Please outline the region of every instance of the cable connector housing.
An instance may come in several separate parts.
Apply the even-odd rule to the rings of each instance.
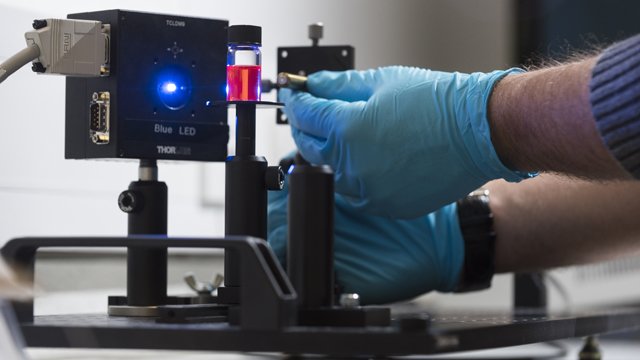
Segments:
[[[34,20],[34,30],[25,34],[27,45],[37,45],[40,49],[40,56],[33,61],[33,71],[41,73],[86,77],[109,76],[110,50],[109,52],[110,25],[97,21],[57,19]]]

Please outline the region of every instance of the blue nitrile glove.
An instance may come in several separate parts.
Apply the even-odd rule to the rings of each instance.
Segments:
[[[448,205],[431,214],[410,220],[388,219],[362,213],[352,206],[340,194],[335,195],[335,226],[334,259],[337,282],[346,293],[358,293],[363,304],[386,303],[408,299],[432,290],[445,292],[454,290],[462,269],[464,254],[464,246],[457,218],[456,204]],[[268,197],[268,241],[282,265],[286,267],[288,180],[283,191],[270,191]]]
[[[408,67],[387,67],[369,71],[321,72],[309,75],[307,83],[309,93],[280,89],[280,100],[286,104],[284,110],[289,119],[294,140],[303,157],[312,163],[330,165],[335,172],[336,192],[343,194],[354,207],[376,215],[397,218],[410,218],[424,215],[458,199],[491,180],[501,178],[511,181],[517,181],[534,175],[511,171],[502,164],[491,142],[487,114],[488,98],[495,83],[509,73],[522,72],[518,69],[470,74],[440,72]]]

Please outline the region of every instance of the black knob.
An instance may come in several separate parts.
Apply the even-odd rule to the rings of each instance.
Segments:
[[[133,191],[129,190],[125,190],[119,195],[118,199],[118,203],[119,207],[123,212],[128,213],[133,213],[141,210],[143,205],[142,200],[142,196]]]
[[[310,24],[308,27],[308,35],[311,40],[312,40],[312,44],[313,46],[317,46],[319,42],[320,38],[321,40],[323,36],[323,23],[319,22],[318,23]]]
[[[284,188],[285,174],[280,166],[271,166],[266,169],[265,179],[267,190],[281,190]]]
[[[290,167],[295,163],[293,157],[288,157],[280,160],[279,165],[283,170],[284,171],[289,171]]]

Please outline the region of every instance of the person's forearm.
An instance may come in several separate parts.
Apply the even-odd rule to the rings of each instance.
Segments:
[[[604,143],[597,129],[591,110],[589,84],[592,71],[597,59],[592,58],[583,61],[506,77],[500,81],[494,89],[489,102],[489,118],[492,142],[501,160],[511,169],[525,171],[545,171],[561,173],[584,178],[599,179],[630,178],[629,174],[612,155]]]
[[[491,192],[491,207],[494,214],[494,224],[497,237],[496,244],[496,272],[520,272],[607,260],[618,256],[640,254],[640,182],[631,181],[603,182],[591,182],[547,174],[535,178],[518,184],[512,184],[502,181],[493,181],[486,186]]]

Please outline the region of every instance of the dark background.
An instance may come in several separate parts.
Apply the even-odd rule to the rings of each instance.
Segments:
[[[515,59],[517,64],[537,64],[548,59],[562,60],[582,51],[590,52],[603,47],[612,42],[623,39],[640,32],[640,2],[625,0],[516,0],[516,16],[517,20],[516,49]]]

